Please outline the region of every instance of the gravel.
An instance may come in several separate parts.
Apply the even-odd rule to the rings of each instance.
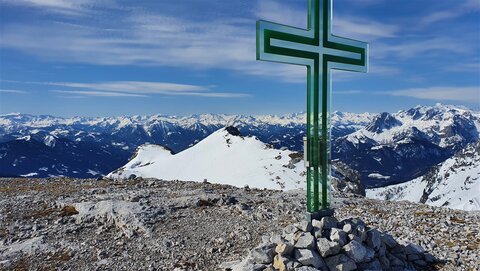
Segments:
[[[290,235],[293,240],[298,229],[310,231],[318,238],[318,226],[330,230],[337,221],[327,221],[311,225],[303,223],[305,200],[304,191],[272,191],[196,182],[168,181],[135,178],[123,181],[61,178],[33,179],[19,179],[5,178],[0,180],[0,270],[221,270],[224,263],[242,260],[257,246],[267,240],[274,242],[281,241],[279,235]],[[419,266],[429,259],[417,259],[413,252],[422,249],[432,257],[442,261],[435,266],[440,270],[480,270],[480,213],[460,211],[406,202],[393,202],[373,200],[352,194],[336,194],[334,199],[335,217],[339,220],[362,221],[367,225],[353,226],[339,225],[334,236],[339,240],[345,237],[373,247],[383,244],[390,249],[403,248],[410,259],[396,259],[417,261]],[[347,257],[341,256],[321,263],[325,267],[343,261],[346,269],[353,265]],[[305,249],[286,245],[278,250],[286,254]],[[313,270],[310,268],[297,266],[277,258],[279,264],[283,263],[299,270]],[[301,247],[310,247],[311,236],[304,236]],[[276,247],[265,247],[269,261],[275,252]],[[332,240],[323,240],[323,246],[329,246]],[[284,228],[297,222],[297,227]],[[313,261],[320,265],[315,254]],[[374,228],[379,232],[368,232]],[[372,266],[380,264],[372,261]]]

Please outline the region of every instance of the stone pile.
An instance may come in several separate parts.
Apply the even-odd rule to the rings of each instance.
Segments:
[[[390,235],[368,227],[363,221],[354,218],[346,219],[340,222],[335,217],[325,217],[320,220],[314,220],[310,222],[304,221],[284,227],[282,235],[274,235],[270,237],[264,237],[261,244],[249,252],[248,257],[241,262],[226,263],[222,266],[224,270],[241,271],[271,271],[275,270],[286,271],[311,271],[320,270],[325,271],[378,270],[427,270],[432,269],[437,260],[418,245],[404,242],[398,242]]]

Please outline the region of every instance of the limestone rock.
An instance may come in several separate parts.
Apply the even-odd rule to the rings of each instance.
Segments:
[[[390,235],[388,234],[382,234],[381,237],[382,242],[389,248],[392,248],[398,245],[397,241]]]
[[[326,257],[337,254],[340,252],[341,248],[340,244],[336,242],[332,242],[330,241],[326,238],[319,238],[317,241],[317,248],[320,253],[321,256],[325,258]]]
[[[295,249],[294,251],[295,259],[303,265],[308,266],[312,266],[319,269],[325,265],[323,260],[319,254],[316,251],[307,249]]]
[[[365,258],[367,251],[364,245],[354,240],[349,243],[343,247],[343,249],[347,255],[357,263],[359,263],[365,261]]]
[[[351,259],[345,255],[343,254],[339,254],[334,256],[326,258],[325,261],[330,271],[351,271],[356,269],[357,267],[356,263]]]
[[[359,269],[362,270],[375,271],[379,271],[383,270],[382,266],[380,262],[380,261],[375,259],[375,260],[365,263],[360,263],[358,266]]]
[[[298,223],[297,222],[296,226],[299,230],[304,232],[308,232],[312,231],[312,223],[308,221],[302,221]]]
[[[272,262],[273,260],[274,254],[274,250],[275,246],[272,244],[266,244],[262,245],[261,245],[254,249],[250,252],[250,258],[254,261],[252,262],[263,264],[268,264]]]
[[[284,271],[288,271],[293,270],[287,268],[288,263],[292,261],[291,260],[287,258],[280,255],[276,255],[274,258],[273,267],[276,269],[274,270]]]
[[[333,228],[337,228],[338,222],[338,221],[335,217],[327,216],[328,217],[323,217],[320,222],[320,228],[323,230],[331,229]]]
[[[299,238],[295,244],[295,247],[298,248],[304,248],[311,249],[315,248],[315,239],[313,235],[311,233],[307,232],[306,233],[302,233]]]
[[[346,223],[343,227],[343,231],[344,231],[348,234],[352,233],[353,229],[353,228],[352,224],[348,223]]]
[[[291,243],[287,242],[282,242],[278,243],[275,249],[275,252],[280,255],[284,256],[286,255],[290,255],[292,252],[294,247]]]
[[[347,233],[340,229],[334,228],[331,229],[330,240],[337,243],[341,246],[344,246],[347,242]]]
[[[367,245],[376,251],[378,251],[380,248],[382,242],[381,241],[381,236],[379,231],[375,229],[372,229],[367,232]]]

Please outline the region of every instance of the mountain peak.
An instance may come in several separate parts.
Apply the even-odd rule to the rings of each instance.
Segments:
[[[402,125],[402,123],[394,117],[394,116],[387,112],[384,112],[379,115],[374,118],[374,119],[365,129],[371,132],[378,133],[380,133],[384,131],[384,130],[388,130],[394,127]]]
[[[232,126],[228,126],[225,128],[225,132],[226,130],[230,135],[237,136],[241,136],[241,134],[237,127]]]

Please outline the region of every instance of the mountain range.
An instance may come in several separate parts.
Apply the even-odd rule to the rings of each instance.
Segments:
[[[243,136],[253,136],[279,150],[296,152],[303,151],[302,138],[305,133],[305,113],[299,113],[280,116],[272,115],[257,116],[208,114],[187,116],[167,116],[163,115],[120,117],[84,117],[62,118],[50,116],[35,116],[24,114],[14,113],[0,116],[0,176],[27,176],[44,177],[55,176],[92,177],[105,175],[126,164],[138,146],[146,143],[164,146],[175,153],[179,153],[196,144],[216,131],[227,126],[236,126]],[[365,113],[361,114],[332,112],[332,158],[337,162],[342,162],[360,173],[361,182],[367,187],[378,187],[404,182],[424,175],[434,166],[444,161],[469,144],[479,140],[480,122],[480,113],[460,107],[437,104],[433,106],[420,106],[395,113]]]

